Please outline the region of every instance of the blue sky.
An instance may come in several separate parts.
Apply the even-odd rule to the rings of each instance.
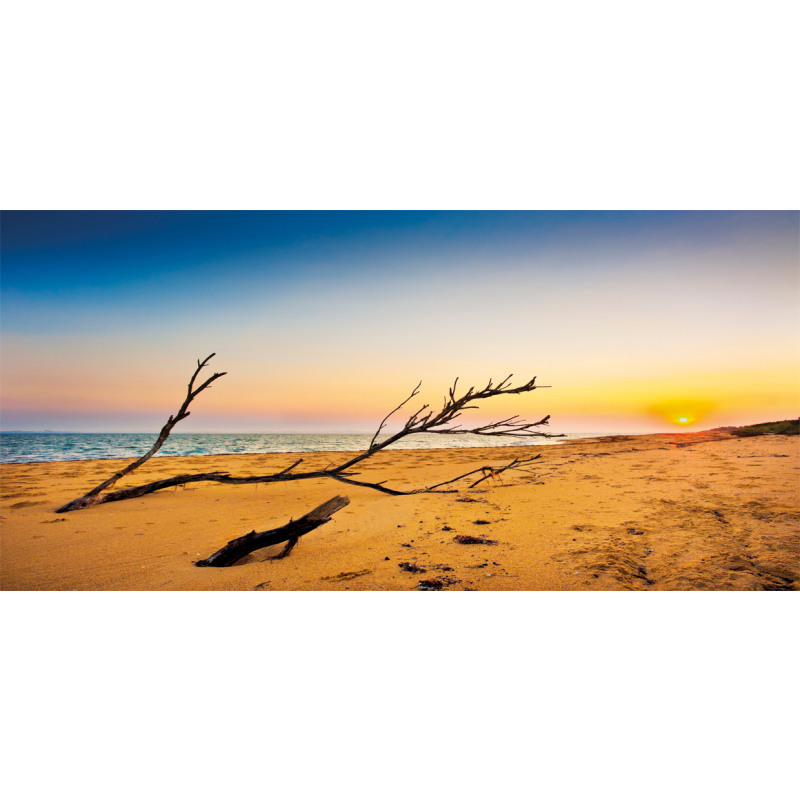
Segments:
[[[699,398],[715,409],[708,419],[722,424],[793,411],[797,406],[798,214],[788,212],[369,212],[6,212],[1,216],[2,244],[3,427],[25,428],[149,430],[168,414],[193,360],[216,350],[220,368],[230,372],[186,429],[230,430],[365,429],[422,377],[437,397],[456,375],[475,383],[512,371],[522,379],[537,374],[555,389],[522,404],[522,411],[550,413],[568,429],[644,429],[657,424],[648,409],[659,404],[657,395]]]

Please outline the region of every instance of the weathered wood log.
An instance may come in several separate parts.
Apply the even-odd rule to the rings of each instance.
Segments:
[[[196,562],[197,567],[229,567],[245,556],[259,549],[284,542],[289,543],[279,557],[284,557],[295,545],[299,537],[329,521],[332,515],[349,504],[349,498],[345,496],[336,496],[317,507],[302,517],[279,528],[259,532],[255,531],[233,540],[206,559]]]

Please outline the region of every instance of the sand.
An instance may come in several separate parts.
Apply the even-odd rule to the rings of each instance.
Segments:
[[[503,479],[453,493],[394,497],[324,479],[258,486],[229,486],[201,483],[66,514],[55,514],[56,507],[81,495],[127,462],[114,460],[1,465],[0,587],[4,590],[416,590],[422,581],[440,581],[444,590],[796,590],[800,576],[800,442],[797,437],[769,436],[738,438],[716,431],[697,434],[622,436],[575,440],[548,447],[397,451],[383,452],[366,464],[361,476],[405,489],[429,485],[486,464],[500,466],[515,456],[542,452],[531,473],[507,472]],[[268,560],[280,547],[260,551],[239,564],[225,569],[197,568],[193,562],[210,555],[231,539],[251,531],[278,527],[337,494],[346,494],[352,502],[326,524],[303,537],[286,560]],[[187,472],[226,470],[234,474],[260,474],[285,468],[298,457],[290,454],[154,458],[116,488]],[[304,454],[304,467],[321,467],[343,459],[344,454]],[[495,544],[460,544],[453,539],[460,535],[485,537]]]

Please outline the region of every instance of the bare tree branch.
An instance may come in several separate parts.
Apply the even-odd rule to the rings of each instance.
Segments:
[[[410,435],[426,433],[451,435],[468,434],[483,436],[510,436],[520,438],[550,438],[554,435],[534,430],[549,423],[549,415],[537,422],[525,423],[516,415],[500,421],[465,429],[454,423],[464,411],[477,408],[480,401],[503,395],[527,393],[538,389],[535,378],[515,388],[510,383],[512,374],[496,384],[491,379],[482,390],[472,387],[460,396],[456,395],[458,377],[443,399],[441,410],[435,413],[427,403],[410,415],[400,430],[378,442],[378,438],[389,418],[419,393],[420,382],[404,401],[382,419],[366,450],[338,465],[329,465],[323,469],[301,472],[293,471],[304,459],[299,459],[279,472],[257,476],[233,476],[226,472],[214,472],[180,475],[127,489],[101,493],[149,459],[161,446],[176,423],[187,416],[189,403],[215,380],[227,373],[216,373],[195,390],[194,382],[199,372],[215,354],[200,362],[189,383],[186,399],[176,415],[169,418],[152,449],[145,455],[82,497],[57,509],[58,514],[103,503],[139,497],[168,487],[203,481],[242,485],[326,478],[396,496],[439,491],[454,491],[440,488],[474,474],[484,468],[472,471],[434,486],[410,490],[393,489],[380,482],[356,480],[358,473],[352,472],[352,467],[370,458],[379,452]],[[495,470],[495,474],[518,467],[541,456],[526,459],[516,458],[504,467]]]
[[[497,468],[486,466],[481,467],[444,482],[429,487],[421,491],[432,492],[443,486],[453,483],[480,472],[484,472],[484,477],[469,486],[473,488],[483,481],[494,475],[498,475],[510,469],[521,469],[521,466],[541,458],[541,454],[524,459],[516,458],[503,467]]]
[[[143,456],[125,467],[81,497],[57,509],[58,513],[81,509],[97,504],[100,493],[111,487],[124,476],[132,472],[152,457],[163,445],[175,425],[190,415],[188,408],[193,399],[212,384],[216,380],[228,373],[215,373],[195,390],[194,383],[199,373],[216,354],[212,353],[202,361],[198,360],[196,369],[189,381],[186,397],[177,413],[169,418],[161,430],[156,441],[149,451]]]
[[[378,436],[382,430],[385,424],[392,415],[401,408],[414,397],[417,395],[422,382],[420,381],[410,395],[394,409],[382,420],[370,443],[369,448],[374,446]]]
[[[410,435],[419,433],[456,434],[472,433],[478,435],[502,436],[507,435],[522,438],[551,438],[552,434],[548,434],[532,429],[549,423],[549,415],[535,423],[516,422],[517,417],[471,429],[462,429],[458,426],[449,426],[465,410],[479,408],[473,402],[505,394],[516,394],[530,392],[538,388],[551,388],[535,386],[536,377],[519,387],[509,387],[509,381],[514,376],[510,375],[496,386],[491,379],[484,389],[477,391],[472,387],[460,397],[456,397],[457,377],[448,392],[449,398],[444,398],[441,412],[435,414],[431,411],[425,412],[430,407],[426,404],[410,416],[401,430],[378,443],[376,439],[386,420],[391,414],[384,419],[367,450],[335,469],[344,470],[368,458],[392,444]],[[419,385],[398,408],[402,406],[418,393]]]

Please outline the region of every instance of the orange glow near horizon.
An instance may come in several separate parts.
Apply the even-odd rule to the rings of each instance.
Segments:
[[[682,427],[692,426],[703,421],[715,409],[716,404],[709,401],[686,398],[673,398],[651,406],[650,410],[652,414],[674,425]]]
[[[607,431],[648,432],[739,425],[796,417],[800,395],[795,377],[779,365],[761,361],[758,368],[692,371],[636,363],[637,378],[611,380],[600,372],[615,363],[612,356],[599,366],[578,357],[562,364],[546,359],[532,370],[528,360],[517,356],[514,385],[538,373],[540,389],[529,394],[493,398],[459,420],[468,426],[516,415],[530,421],[551,415],[550,425],[541,429],[549,433]],[[294,431],[298,429],[369,431],[422,380],[421,393],[391,418],[389,426],[400,424],[424,402],[436,409],[456,375],[460,375],[459,388],[482,385],[498,372],[488,359],[459,354],[459,359],[398,358],[389,365],[354,356],[319,363],[316,357],[299,357],[291,362],[263,363],[234,352],[220,352],[210,367],[229,373],[193,403],[191,416],[180,428],[186,431]],[[88,357],[77,371],[66,358],[38,355],[19,342],[4,360],[4,413],[25,420],[8,428],[57,427],[61,429],[84,429],[98,416],[97,427],[107,427],[113,419],[117,428],[157,429],[181,401],[192,361],[174,356],[157,363],[138,363],[133,367],[116,351]],[[59,410],[58,421],[47,422],[52,407]],[[632,372],[630,352],[624,368]]]
[[[584,375],[576,376],[567,367],[541,380],[552,386],[528,394],[493,398],[459,420],[465,427],[515,415],[530,421],[551,415],[550,424],[540,430],[551,433],[616,431],[635,433],[751,424],[796,416],[797,393],[791,382],[773,373],[746,372],[693,377],[643,375],[637,381],[599,383]],[[273,370],[269,377],[229,358],[215,366],[229,373],[193,403],[191,416],[180,428],[186,432],[224,430],[293,432],[304,430],[367,432],[374,429],[387,412],[407,397],[415,382],[409,368],[374,373],[370,370],[301,369],[300,365]],[[7,384],[6,410],[21,408],[43,415],[54,400],[67,419],[74,417],[76,422],[57,422],[62,429],[82,429],[95,414],[105,427],[114,418],[135,420],[136,427],[155,430],[180,402],[186,386],[178,364],[161,368],[157,374],[115,372],[106,364],[91,370],[84,368],[79,376],[60,373],[57,391],[46,392],[38,380],[18,380],[13,388]],[[437,409],[452,380],[441,367],[434,373],[430,367],[418,374],[423,380],[420,394],[391,417],[389,428],[396,427],[425,402]],[[675,396],[668,390],[682,384],[685,391]],[[464,389],[481,381],[460,381]],[[476,365],[470,372],[470,378],[481,374]]]

